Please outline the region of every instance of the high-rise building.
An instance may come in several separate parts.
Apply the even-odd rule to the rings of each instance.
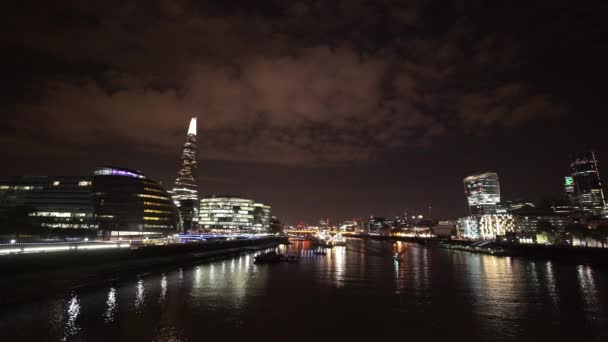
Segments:
[[[573,156],[571,164],[571,177],[566,177],[565,184],[566,193],[570,196],[573,206],[583,211],[590,212],[594,214],[599,214],[604,208],[605,202],[596,154],[592,152],[583,153]]]
[[[190,122],[180,160],[180,165],[173,189],[171,192],[174,202],[178,206],[184,230],[195,229],[198,225],[198,216],[199,207],[197,187],[194,174],[197,167],[197,118],[193,117]]]
[[[465,193],[469,206],[471,215],[495,214],[497,210],[497,205],[500,201],[500,189],[498,175],[492,172],[487,172],[467,177],[463,180]]]

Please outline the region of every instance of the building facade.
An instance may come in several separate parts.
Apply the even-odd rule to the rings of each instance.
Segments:
[[[580,210],[600,215],[605,206],[605,200],[603,192],[603,187],[599,172],[597,158],[595,152],[590,152],[574,155],[570,166],[571,170],[571,176],[565,178],[565,187],[566,193],[570,196],[573,206]]]
[[[463,180],[465,193],[468,203],[471,215],[475,215],[492,214],[496,213],[497,205],[500,201],[500,189],[498,175],[492,172],[487,172],[467,177]]]
[[[21,214],[23,223],[21,229],[40,232],[44,231],[64,229],[91,230],[97,229],[99,224],[95,223],[91,193],[92,181],[91,177],[39,176],[25,176],[21,177],[8,177],[0,180],[0,217],[4,220],[14,219]]]
[[[481,239],[494,239],[498,236],[504,236],[508,233],[515,232],[515,221],[513,215],[507,214],[489,214],[487,215],[482,215],[479,219],[479,231]]]
[[[190,122],[180,159],[180,166],[171,193],[174,201],[179,210],[182,223],[184,230],[196,229],[198,225],[199,210],[198,191],[195,176],[195,172],[197,168],[197,118],[193,117]]]
[[[167,191],[158,183],[148,178],[139,171],[112,167],[105,167],[94,170],[93,180],[93,202],[95,218],[103,235],[108,236],[146,235],[174,233],[181,230],[179,214],[175,205]]]
[[[469,239],[480,239],[479,220],[480,218],[477,216],[466,216],[468,217],[459,218],[457,222],[457,226],[458,236],[462,238]]]
[[[232,196],[211,196],[200,199],[199,222],[199,227],[214,233],[265,233],[269,231],[270,225],[270,207],[261,203],[257,203],[250,199],[246,199]]]

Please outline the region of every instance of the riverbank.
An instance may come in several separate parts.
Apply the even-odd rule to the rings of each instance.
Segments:
[[[434,238],[408,237],[374,236],[372,235],[351,235],[351,237],[384,241],[400,241],[411,242],[426,246],[435,247],[446,249],[499,256],[520,257],[532,259],[542,259],[558,261],[568,263],[601,265],[608,266],[608,248],[598,248],[578,246],[543,245],[537,244],[510,244],[506,243],[490,242],[481,246],[472,245],[472,241],[463,241]]]
[[[183,266],[230,256],[274,247],[287,242],[287,238],[262,238],[253,240],[239,240],[160,246],[152,246],[136,249],[96,251],[71,251],[49,254],[23,254],[3,256],[0,260],[0,306],[4,307],[25,302],[32,302],[72,290],[84,288],[144,275],[153,272],[157,273]]]

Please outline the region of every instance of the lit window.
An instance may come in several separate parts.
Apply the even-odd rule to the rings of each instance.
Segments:
[[[52,185],[55,186],[59,186],[60,184],[60,182],[58,181],[53,181]]]

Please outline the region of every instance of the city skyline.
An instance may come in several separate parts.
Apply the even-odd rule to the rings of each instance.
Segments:
[[[338,220],[367,215],[396,216],[405,210],[426,214],[429,205],[437,217],[458,217],[468,211],[462,192],[462,177],[486,170],[500,173],[502,198],[538,201],[542,196],[563,194],[563,176],[569,174],[569,155],[594,149],[601,164],[608,155],[608,144],[603,137],[603,127],[592,123],[603,114],[601,69],[606,52],[599,29],[604,5],[597,2],[563,11],[568,2],[554,1],[552,6],[488,7],[478,3],[433,5],[424,3],[398,6],[385,3],[289,4],[270,2],[251,8],[244,3],[149,5],[128,2],[118,4],[24,4],[9,9],[8,32],[23,32],[19,37],[8,37],[10,73],[1,86],[8,100],[1,103],[6,122],[1,139],[4,146],[2,176],[29,174],[51,175],[86,174],[100,165],[116,165],[143,170],[170,190],[175,176],[175,157],[183,143],[183,124],[195,112],[201,123],[198,160],[206,166],[195,175],[202,194],[232,193],[273,205],[273,211],[287,222],[316,221],[323,216]]]

